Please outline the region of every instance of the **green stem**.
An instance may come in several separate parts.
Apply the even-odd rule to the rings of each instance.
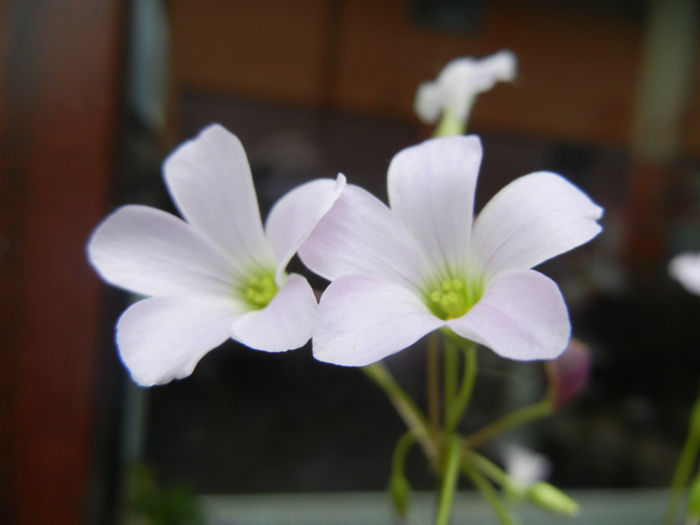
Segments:
[[[449,411],[453,404],[457,393],[458,357],[458,349],[452,338],[446,337],[444,341],[444,400],[445,420],[447,420]]]
[[[433,435],[437,435],[440,424],[440,418],[439,381],[438,377],[439,373],[438,355],[439,333],[431,333],[428,339],[427,362],[426,372],[427,376],[426,380],[428,411],[428,418],[431,430]]]
[[[412,400],[398,384],[383,363],[379,362],[361,368],[365,374],[384,390],[389,399],[416,439],[421,445],[426,455],[434,466],[436,463],[438,454],[434,441],[431,436],[426,418]]]
[[[446,108],[443,112],[441,118],[433,132],[433,137],[438,137],[463,134],[465,130],[465,122],[459,120],[452,110]]]
[[[465,347],[463,379],[457,396],[449,408],[446,420],[446,430],[449,434],[456,428],[469,403],[474,386],[477,368],[476,351],[476,344],[470,341]]]
[[[465,455],[465,461],[467,465],[471,465],[506,490],[511,490],[514,488],[512,480],[506,472],[497,465],[482,455],[470,450],[466,451],[462,450]]]
[[[435,525],[448,525],[454,494],[456,489],[460,463],[461,463],[461,444],[459,436],[453,434],[448,442],[446,450],[446,464],[443,476],[437,516]]]
[[[392,473],[402,476],[404,476],[404,467],[407,454],[411,447],[416,441],[414,434],[410,431],[406,431],[401,437],[397,443],[392,458]]]
[[[669,500],[665,514],[664,525],[672,525],[675,521],[678,507],[684,487],[687,483],[700,449],[700,394],[693,406],[690,421],[690,428],[671,482]]]
[[[463,470],[464,474],[469,478],[477,489],[481,491],[487,501],[491,506],[498,517],[502,525],[514,525],[514,521],[510,516],[504,504],[492,486],[482,474],[482,473],[468,465],[464,465]]]
[[[406,457],[412,445],[415,444],[415,438],[411,431],[407,431],[400,438],[394,450],[392,461],[392,470],[388,489],[397,513],[401,518],[405,517],[408,511],[411,489],[404,472],[405,468]]]
[[[464,447],[470,449],[476,448],[489,440],[494,436],[521,424],[549,415],[554,411],[549,397],[546,397],[538,402],[519,409],[512,412],[493,422],[465,438],[463,444]]]

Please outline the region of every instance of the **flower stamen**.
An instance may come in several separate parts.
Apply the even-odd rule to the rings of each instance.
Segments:
[[[479,299],[483,292],[480,282],[471,283],[457,278],[444,279],[430,288],[432,290],[427,294],[428,306],[435,315],[443,319],[458,318],[465,314]]]
[[[258,310],[266,307],[276,294],[279,289],[274,280],[274,273],[265,270],[251,276],[245,284],[241,288],[241,297],[245,303],[253,309]]]

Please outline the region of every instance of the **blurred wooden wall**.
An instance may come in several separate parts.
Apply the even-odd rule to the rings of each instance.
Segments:
[[[124,3],[113,0],[65,0],[57,3],[34,0],[9,0],[0,3],[0,261],[2,309],[0,384],[0,523],[17,525],[60,524],[73,525],[85,522],[90,487],[97,362],[99,358],[98,336],[100,288],[84,257],[84,245],[89,232],[105,213],[106,195],[111,180],[118,113],[121,21]]]
[[[449,59],[459,56],[484,56],[506,47],[518,54],[520,75],[514,85],[501,84],[478,100],[472,119],[473,128],[567,141],[625,147],[629,143],[643,45],[644,19],[637,9],[633,16],[597,1],[597,8],[584,2],[517,2],[497,0],[486,1],[475,31],[465,35],[452,34],[418,24],[408,0],[297,0],[262,0],[252,4],[243,0],[170,1],[172,41],[172,98],[187,89],[225,93],[257,100],[316,106],[321,103],[333,108],[375,115],[412,118],[413,97],[419,82],[432,78]],[[686,137],[688,149],[700,153],[700,126],[693,127],[693,134]],[[695,94],[692,119],[700,123],[700,97]]]

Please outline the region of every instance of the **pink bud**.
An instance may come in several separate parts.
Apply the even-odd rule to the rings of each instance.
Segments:
[[[566,350],[557,358],[546,363],[546,368],[552,394],[552,403],[555,408],[560,408],[565,405],[584,387],[587,382],[591,365],[591,356],[587,345],[578,340],[572,338]]]

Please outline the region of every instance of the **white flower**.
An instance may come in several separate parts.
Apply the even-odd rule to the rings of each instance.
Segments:
[[[415,97],[414,108],[419,118],[427,124],[432,124],[438,121],[443,111],[450,110],[461,123],[465,123],[477,95],[492,88],[499,81],[511,81],[515,78],[517,60],[514,54],[508,50],[503,50],[479,60],[469,57],[458,58],[449,62],[439,74],[436,80],[421,83]]]
[[[700,253],[683,253],[673,258],[670,262],[668,268],[670,275],[681,283],[689,292],[700,295]]]
[[[504,447],[503,454],[503,458],[506,471],[519,488],[525,488],[538,481],[542,481],[548,477],[551,471],[551,464],[547,457],[514,443],[509,443]]]
[[[213,125],[204,129],[196,138],[181,145],[164,163],[164,180],[184,220],[152,207],[132,205],[119,208],[97,227],[88,244],[88,259],[102,278],[112,284],[149,297],[132,304],[121,316],[117,324],[116,338],[120,356],[136,382],[145,386],[162,383],[189,375],[203,355],[230,337],[254,349],[276,352],[300,347],[308,341],[317,304],[312,289],[303,276],[284,273],[285,266],[343,190],[344,178],[312,181],[290,192],[274,206],[263,229],[248,161],[240,141],[221,126]]]
[[[432,139],[399,152],[391,162],[388,175],[389,207],[361,188],[349,184],[298,253],[308,267],[331,282],[321,298],[312,340],[315,358],[340,365],[359,366],[373,363],[406,347],[432,331],[445,326],[462,337],[487,346],[503,357],[521,360],[554,358],[565,349],[571,332],[567,309],[557,284],[531,267],[590,240],[602,230],[596,221],[603,211],[573,185],[555,173],[539,172],[518,178],[501,190],[473,222],[474,191],[483,150],[477,136],[452,136]]]

